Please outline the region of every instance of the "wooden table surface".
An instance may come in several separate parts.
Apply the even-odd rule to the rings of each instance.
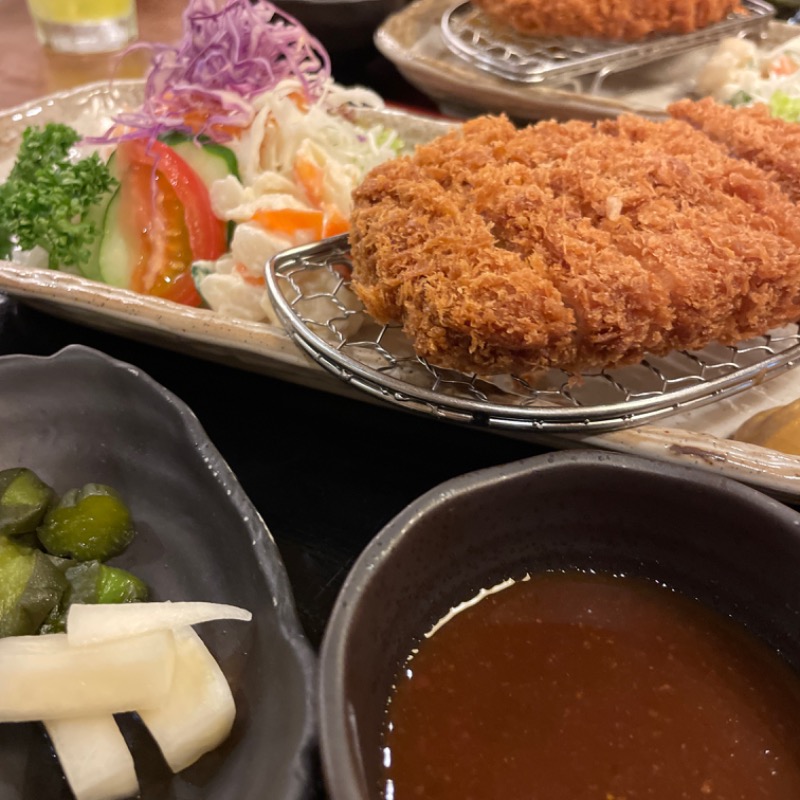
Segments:
[[[40,45],[36,37],[25,0],[0,0],[0,108],[8,108],[33,98],[73,86],[109,77],[117,64],[120,70],[117,74],[123,77],[136,77],[143,74],[148,62],[145,52],[133,53],[120,63],[118,57],[109,54],[75,56],[56,53]],[[177,40],[181,31],[181,14],[186,0],[137,0],[140,38],[145,41],[166,42]]]

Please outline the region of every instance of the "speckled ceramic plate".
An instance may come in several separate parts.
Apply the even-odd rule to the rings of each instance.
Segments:
[[[297,348],[281,327],[224,318],[205,309],[195,309],[126,291],[64,273],[27,268],[0,261],[0,290],[44,311],[81,324],[312,387],[363,400],[372,399],[328,373]],[[584,445],[649,456],[670,462],[694,465],[702,469],[736,478],[790,501],[800,501],[800,458],[752,445],[732,442],[729,438],[750,414],[800,398],[800,374],[794,369],[762,386],[697,410],[666,418],[658,427],[650,425],[585,438],[534,438],[560,448]],[[0,180],[16,151],[22,131],[30,124],[64,120],[84,134],[104,129],[114,111],[139,101],[142,85],[139,81],[119,82],[112,88],[105,82],[46,97],[0,114]],[[443,131],[448,123],[389,109],[381,114],[399,128],[408,142],[424,140]],[[537,108],[560,112],[560,116],[603,115],[595,104],[585,104],[586,98],[549,93],[535,101]],[[420,10],[443,0],[419,0],[393,21],[388,19],[383,30],[405,35],[405,46],[410,47],[425,19]],[[420,67],[434,74],[438,68],[446,81],[448,72],[423,51],[418,54]],[[476,99],[483,90],[478,79],[470,78]]]
[[[59,492],[93,481],[115,486],[130,507],[138,534],[128,549],[109,563],[131,570],[148,584],[153,600],[195,600],[230,603],[252,610],[253,620],[247,623],[206,622],[196,629],[219,662],[231,686],[237,705],[237,717],[228,740],[174,777],[146,732],[127,714],[119,718],[135,761],[143,800],[257,800],[304,800],[313,788],[312,754],[315,741],[315,657],[298,622],[292,591],[279,553],[266,524],[188,406],[138,369],[87,347],[72,345],[49,357],[17,355],[0,357],[0,469],[27,465]],[[68,800],[72,795],[40,725],[0,724],[0,800]]]

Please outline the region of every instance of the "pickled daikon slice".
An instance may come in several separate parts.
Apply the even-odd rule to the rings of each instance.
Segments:
[[[67,634],[61,633],[3,638],[0,642],[0,722],[17,722],[50,720],[101,715],[152,708],[165,701],[172,687],[175,658],[175,641],[171,631],[156,631],[118,640],[78,647],[69,645]]]
[[[138,795],[139,787],[133,758],[112,714],[93,717],[45,721],[44,725],[73,794],[80,800],[120,800]]]
[[[158,707],[140,711],[139,715],[158,745],[173,772],[179,772],[192,764],[207,752],[216,748],[230,733],[236,713],[235,702],[227,680],[216,660],[196,632],[189,626],[174,631],[176,654],[174,684],[167,700]]]
[[[177,629],[209,621],[226,619],[248,621],[252,619],[252,612],[232,605],[207,602],[176,602],[166,601],[117,604],[74,604],[70,608],[67,620],[67,634],[71,645],[82,645],[101,642],[159,630]]]

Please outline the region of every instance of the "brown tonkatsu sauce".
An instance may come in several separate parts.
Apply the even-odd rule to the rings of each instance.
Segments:
[[[696,602],[652,582],[638,579],[569,572],[537,575],[487,595],[452,616],[423,641],[403,669],[388,708],[384,753],[383,790],[387,800],[757,800],[798,800],[800,796],[800,676],[752,633]]]

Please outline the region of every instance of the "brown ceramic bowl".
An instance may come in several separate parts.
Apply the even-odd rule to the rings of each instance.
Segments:
[[[537,570],[567,568],[607,570],[657,579],[740,621],[778,650],[797,668],[800,664],[800,514],[765,495],[732,480],[637,457],[578,450],[551,454],[464,475],[429,491],[391,521],[372,541],[355,564],[338,597],[321,650],[319,710],[320,744],[325,780],[332,800],[377,800],[380,796],[380,750],[384,709],[396,672],[417,640],[455,605],[472,597],[481,589]]]

